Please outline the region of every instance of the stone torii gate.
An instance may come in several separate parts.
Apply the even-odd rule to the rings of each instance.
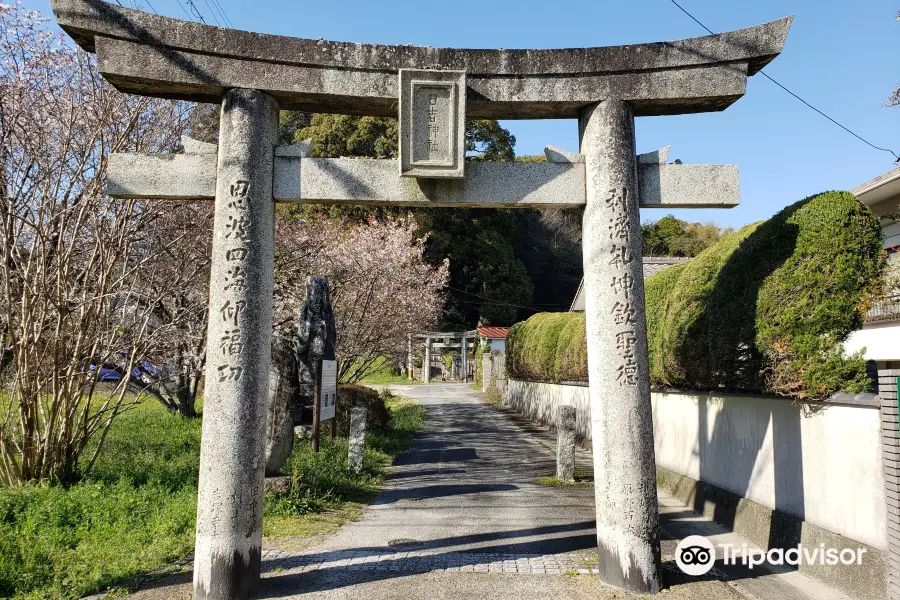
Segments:
[[[407,369],[409,379],[413,380],[413,338],[424,340],[424,352],[422,378],[425,383],[430,383],[430,365],[432,348],[460,348],[461,358],[461,381],[468,382],[468,362],[467,351],[470,345],[473,347],[477,334],[476,330],[458,332],[429,332],[418,334],[410,334],[408,341]],[[435,343],[434,340],[443,340]],[[455,343],[457,339],[461,340]]]
[[[468,50],[341,43],[258,34],[166,18],[94,0],[50,0],[59,25],[85,50],[96,53],[101,74],[121,92],[222,104],[219,145],[192,145],[179,155],[111,155],[108,192],[116,197],[215,199],[215,217],[194,578],[194,599],[234,600],[255,596],[260,583],[264,424],[271,345],[275,202],[294,202],[473,207],[584,207],[583,234],[587,336],[600,577],[608,584],[645,594],[659,591],[661,572],[638,207],[729,207],[739,202],[736,166],[666,164],[664,153],[636,158],[633,117],[723,110],[744,94],[746,81],[781,52],[791,18],[726,33],[677,41],[625,46],[551,50]],[[307,145],[277,147],[278,109],[400,117],[400,160],[310,159]],[[548,164],[465,163],[463,137],[466,118],[514,119],[579,118],[581,147],[578,155],[548,149]]]

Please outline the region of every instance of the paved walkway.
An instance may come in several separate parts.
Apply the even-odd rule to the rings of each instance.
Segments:
[[[286,553],[267,547],[263,556],[263,598],[341,599],[540,599],[627,599],[636,597],[601,585],[596,575],[593,489],[587,486],[552,487],[538,483],[539,478],[555,474],[554,436],[507,409],[483,403],[468,385],[435,384],[426,386],[393,386],[394,391],[426,405],[426,428],[416,436],[412,445],[397,461],[382,491],[358,521],[349,523],[319,545],[297,553]],[[758,569],[751,573],[715,568],[704,580],[683,576],[674,565],[674,547],[686,535],[699,534],[740,545],[746,541],[703,519],[666,494],[660,494],[661,533],[667,599],[839,600],[843,597],[797,573],[776,574]],[[139,598],[181,598],[188,588],[187,581]],[[577,458],[579,470],[590,476],[591,454],[580,449]]]
[[[396,462],[381,494],[359,520],[347,525],[313,552],[283,559],[272,553],[272,564],[285,569],[324,570],[348,567],[352,570],[398,571],[406,572],[469,571],[517,573],[589,573],[596,562],[593,493],[590,487],[553,487],[539,484],[538,479],[555,473],[555,456],[492,407],[479,401],[469,387],[456,384],[405,387],[397,392],[424,403],[427,411],[426,428]]]

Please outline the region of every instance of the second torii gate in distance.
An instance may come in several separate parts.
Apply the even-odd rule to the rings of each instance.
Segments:
[[[422,374],[422,382],[429,383],[431,379],[430,367],[433,348],[460,348],[461,360],[461,381],[468,382],[468,358],[467,353],[470,343],[474,349],[477,334],[477,330],[456,332],[430,332],[408,335],[407,371],[409,380],[414,380],[413,367],[413,339],[424,340],[424,352]],[[434,345],[433,340],[444,340]]]
[[[661,154],[654,160],[638,160],[635,153],[634,117],[723,110],[744,94],[747,80],[781,52],[791,18],[731,32],[677,41],[624,46],[549,50],[469,50],[342,43],[250,33],[162,17],[95,0],[50,0],[59,25],[87,51],[96,53],[101,74],[121,92],[222,104],[219,144],[176,155],[111,155],[108,192],[117,197],[216,199],[194,577],[194,599],[236,600],[255,596],[260,584],[265,405],[271,349],[275,201],[426,206],[584,208],[583,233],[587,339],[600,577],[605,583],[641,593],[657,593],[661,577],[655,469],[638,207],[732,207],[738,200],[737,167],[667,164]],[[277,147],[278,109],[399,117],[399,160],[310,159],[307,145]],[[509,119],[579,118],[580,155],[549,150],[548,164],[465,163],[463,137],[466,118]]]

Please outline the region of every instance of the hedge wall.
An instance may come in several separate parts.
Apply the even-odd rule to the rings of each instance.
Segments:
[[[534,315],[526,321],[518,323],[511,328],[506,337],[506,363],[509,376],[518,379],[546,381],[586,381],[588,376],[586,358],[585,313],[540,313]]]
[[[838,391],[857,393],[871,389],[861,355],[846,356],[840,347],[850,333],[861,327],[869,300],[879,293],[885,264],[879,219],[848,192],[826,192],[793,204],[766,221],[750,225],[726,237],[689,262],[667,268],[645,282],[651,381],[652,385],[688,389],[760,392],[805,399],[823,399]],[[507,339],[507,366],[511,377],[549,381],[587,380],[584,314],[572,313],[544,314],[514,325]]]

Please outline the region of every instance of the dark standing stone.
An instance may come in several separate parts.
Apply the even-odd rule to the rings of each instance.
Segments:
[[[326,277],[310,276],[307,280],[307,294],[295,328],[276,336],[273,346],[267,419],[266,456],[266,474],[272,476],[277,475],[292,451],[294,436],[294,425],[300,422],[302,407],[312,405],[314,397],[316,364],[318,360],[334,360],[336,331],[328,281]]]

